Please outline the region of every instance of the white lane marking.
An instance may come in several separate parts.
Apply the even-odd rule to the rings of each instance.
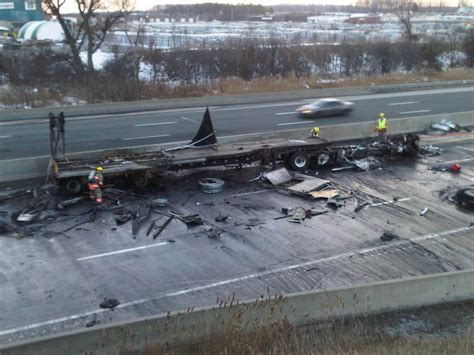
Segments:
[[[78,257],[77,261],[82,261],[100,258],[115,255],[127,253],[135,251],[147,249],[166,245],[169,243],[165,242],[162,242],[160,243],[159,243],[143,246],[132,248],[120,250],[112,252],[105,253],[79,258]]]
[[[341,258],[361,255],[391,247],[402,245],[409,245],[410,243],[447,236],[453,234],[471,230],[474,230],[474,226],[470,226],[420,236],[409,239],[393,242],[389,245],[384,245],[357,251],[344,253],[330,257],[309,261],[307,262],[248,275],[205,285],[173,292],[153,298],[146,298],[128,302],[118,305],[115,309],[125,308],[129,306],[133,306],[160,299],[172,297],[234,283],[257,278],[291,270]],[[86,317],[95,313],[102,313],[110,310],[100,309],[47,321],[36,323],[29,325],[0,331],[0,336],[2,336],[33,329],[43,326],[51,325],[65,321],[78,319]]]
[[[162,134],[164,135],[148,136],[140,137],[122,138],[122,140],[127,141],[134,140],[147,139],[158,138],[162,138],[172,136],[169,134]]]
[[[417,101],[408,101],[410,102],[406,102],[390,103],[387,105],[392,106],[404,105],[415,104],[419,102]]]
[[[441,162],[439,163],[440,165],[445,164],[455,163],[464,162],[470,161],[474,160],[474,158],[466,158],[468,159],[454,160],[445,162]]]
[[[303,122],[298,122],[282,123],[278,124],[278,126],[286,126],[293,125],[306,124],[310,123],[314,124],[314,122],[310,121],[301,121]]]
[[[398,202],[402,202],[411,200],[411,198],[404,198],[402,199],[401,199],[393,201],[389,201],[381,203],[375,203],[368,206],[369,207],[376,207],[385,205],[396,204]]]
[[[144,127],[149,126],[162,125],[166,125],[177,124],[177,122],[162,122],[158,123],[151,123],[143,124],[139,124],[133,125],[136,127]]]
[[[0,140],[1,139],[11,138],[13,136],[0,136]]]
[[[188,118],[184,116],[180,117],[184,120],[197,124],[199,124],[201,123],[193,119]]]
[[[432,110],[427,110],[427,109],[425,110],[409,111],[404,112],[400,112],[400,115],[410,114],[419,113],[424,113],[429,112]]]
[[[292,111],[294,112],[287,112],[275,113],[275,115],[289,115],[296,114],[296,112]]]
[[[469,148],[465,147],[458,147],[458,148],[472,152],[474,152],[474,149]]]

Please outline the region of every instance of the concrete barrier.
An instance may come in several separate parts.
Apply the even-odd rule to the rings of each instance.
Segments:
[[[6,160],[0,160],[0,183],[5,183],[25,180],[45,178],[49,161],[49,157],[42,157],[40,158],[26,158]],[[467,112],[396,119],[389,119],[389,134],[417,132],[422,131],[434,122],[439,122],[441,118],[447,118],[461,125],[472,125],[474,121],[474,111]],[[365,136],[369,133],[373,132],[375,122],[363,122],[361,123],[351,123],[327,126],[321,127],[321,137],[330,141],[336,142],[346,140],[359,139]],[[258,133],[253,134],[219,137],[218,138],[219,143],[234,143],[278,138],[299,139],[309,136],[309,129],[294,130],[278,131],[266,133],[264,137]],[[188,142],[171,142],[173,143],[159,144],[128,148],[133,153],[151,152],[185,144]],[[89,158],[103,156],[110,156],[117,153],[118,150],[99,150],[97,151],[92,151],[68,154],[68,158]]]
[[[42,119],[46,119],[50,111],[57,112],[62,111],[69,117],[89,116],[134,113],[168,109],[173,109],[190,108],[212,106],[223,106],[245,104],[250,104],[280,102],[328,97],[336,97],[352,95],[366,95],[371,93],[367,87],[351,87],[349,88],[339,88],[317,89],[301,90],[278,92],[262,93],[239,95],[227,95],[155,100],[111,103],[94,104],[79,106],[55,107],[49,107],[37,108],[30,110],[21,109],[1,110],[2,114],[0,118],[1,122]]]
[[[243,331],[249,331],[284,321],[296,326],[324,321],[330,319],[372,314],[407,309],[444,303],[466,301],[474,299],[474,270],[467,270],[366,284],[366,285],[319,291],[306,292],[257,301],[253,301],[216,308],[203,308],[190,312],[179,312],[170,314],[144,318],[120,324],[113,324],[89,330],[76,331],[54,337],[43,338],[32,342],[21,343],[0,349],[2,355],[85,353],[114,354],[130,351],[139,351],[153,345],[193,340],[212,335],[217,335],[229,329]]]
[[[67,117],[94,116],[153,111],[157,110],[199,107],[280,102],[328,97],[335,97],[361,95],[366,95],[374,93],[408,91],[474,85],[474,80],[462,80],[458,81],[444,81],[396,85],[368,86],[341,88],[314,89],[239,95],[230,95],[195,97],[178,99],[167,99],[127,102],[94,104],[78,106],[36,108],[31,110],[19,109],[1,110],[0,122],[43,119],[47,118],[50,111],[56,112],[64,111]]]

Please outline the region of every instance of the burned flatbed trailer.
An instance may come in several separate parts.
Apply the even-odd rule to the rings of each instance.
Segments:
[[[264,164],[284,160],[295,170],[306,170],[311,160],[323,154],[330,156],[335,153],[330,147],[330,143],[318,138],[301,139],[301,140],[283,139],[245,143],[219,144],[202,147],[188,147],[184,149],[164,150],[153,152],[133,154],[126,150],[118,150],[97,158],[85,159],[56,159],[54,176],[59,185],[64,186],[68,192],[79,192],[80,188],[86,184],[89,173],[99,165],[103,166],[105,179],[123,177],[130,178],[137,187],[144,187],[153,177],[166,172],[204,167],[241,165],[259,162]]]

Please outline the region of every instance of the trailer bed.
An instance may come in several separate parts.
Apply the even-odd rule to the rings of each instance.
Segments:
[[[328,147],[330,143],[319,138],[310,138],[306,139],[274,139],[265,141],[223,144],[201,147],[191,147],[183,149],[165,150],[136,154],[132,154],[126,150],[119,150],[101,157],[86,159],[66,159],[56,160],[56,168],[55,177],[60,180],[65,179],[86,177],[96,166],[100,165],[104,166],[104,175],[115,175],[140,171],[159,172],[169,170],[175,170],[200,167],[249,163],[257,161],[270,161],[279,157],[299,151],[311,153]]]

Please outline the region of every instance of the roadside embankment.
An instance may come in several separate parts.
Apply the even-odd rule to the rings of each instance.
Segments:
[[[226,302],[218,307],[197,309],[140,319],[134,321],[67,333],[60,336],[40,339],[36,341],[22,343],[0,349],[0,354],[34,354],[90,353],[113,354],[126,351],[140,351],[148,347],[166,343],[171,344],[178,342],[194,341],[214,335],[219,335],[229,330],[251,331],[276,324],[285,324],[296,326],[346,317],[375,314],[452,302],[468,301],[474,299],[474,270],[466,270],[379,282],[358,286],[327,290],[307,292],[240,303],[232,301]]]

